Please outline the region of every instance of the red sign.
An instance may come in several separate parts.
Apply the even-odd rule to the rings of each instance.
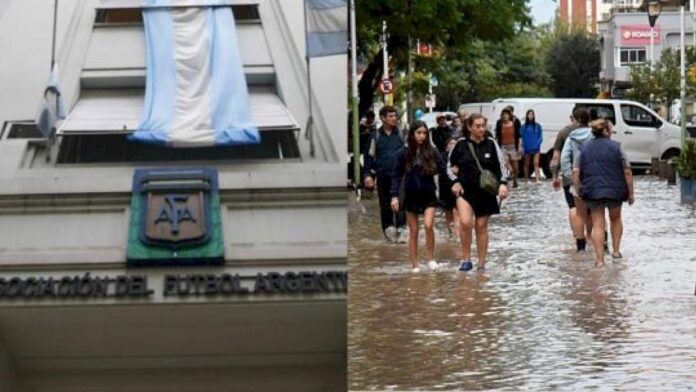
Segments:
[[[393,90],[394,87],[392,81],[389,79],[382,79],[379,85],[379,89],[382,94],[390,94]]]
[[[621,45],[649,45],[650,43],[651,28],[647,25],[626,25],[621,27]],[[659,26],[656,25],[652,33],[654,38],[654,44],[659,45],[661,38],[661,34]]]
[[[431,56],[432,54],[432,46],[429,44],[423,43],[419,43],[417,49],[417,54],[425,56]]]

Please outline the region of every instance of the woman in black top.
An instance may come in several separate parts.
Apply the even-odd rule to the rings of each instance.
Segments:
[[[396,213],[401,207],[405,208],[409,233],[409,254],[413,272],[419,272],[418,255],[418,215],[423,214],[426,239],[426,256],[429,269],[436,269],[438,265],[433,256],[434,252],[434,225],[435,208],[437,204],[435,174],[447,175],[445,163],[434,146],[430,142],[429,132],[425,123],[421,121],[416,121],[409,130],[407,138],[407,145],[396,154],[392,179],[391,194],[392,198],[391,207]],[[404,194],[403,206],[400,206],[399,197],[402,181]]]
[[[481,172],[474,157],[471,153],[469,145],[472,146],[483,169],[492,171],[501,183],[497,195],[501,201],[508,196],[507,185],[508,172],[498,145],[486,133],[484,116],[477,113],[471,115],[467,121],[471,133],[469,139],[461,139],[450,154],[449,161],[448,174],[453,182],[452,191],[457,198],[456,205],[460,220],[460,235],[462,250],[462,256],[460,271],[469,271],[474,267],[470,259],[472,235],[471,230],[475,227],[476,235],[479,271],[484,269],[487,254],[488,240],[488,223],[490,215],[496,214],[500,212],[496,196],[488,193],[479,186]]]

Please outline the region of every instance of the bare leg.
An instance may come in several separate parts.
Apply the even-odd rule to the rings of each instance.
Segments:
[[[587,213],[587,207],[583,199],[579,197],[574,197],[574,200],[576,208],[576,214],[578,217],[578,222],[580,222],[580,226],[578,228],[578,232],[583,234],[582,236],[577,238],[584,239],[585,237],[585,228],[588,237],[592,233],[592,221],[591,217]]]
[[[434,224],[435,211],[435,207],[430,207],[425,209],[424,216],[424,227],[426,243],[426,260],[430,261],[434,259],[434,248],[435,244],[433,223]]]
[[[473,218],[473,212],[472,208],[467,201],[462,198],[457,198],[457,210],[459,214],[459,222],[460,220],[459,228],[462,256],[462,260],[470,260],[471,254],[472,230],[474,225]]]
[[[568,213],[568,217],[571,230],[573,232],[574,238],[579,239],[584,237],[582,228],[582,224],[579,217],[578,217],[576,212],[576,208],[570,208]]]
[[[572,223],[574,232],[576,239],[585,239],[585,227],[587,218],[586,207],[584,201],[578,197],[574,197],[575,207],[575,218]]]
[[[453,208],[451,212],[453,217],[453,225],[454,231],[455,233],[459,233],[460,227],[460,219],[458,211],[455,206],[455,208]]]
[[[454,215],[452,210],[445,210],[445,220],[448,233],[451,236],[453,232],[453,223]]]
[[[610,228],[612,240],[612,256],[615,258],[621,258],[620,246],[621,238],[622,240],[623,227],[621,215],[621,206],[614,208],[609,208],[609,212]]]
[[[533,155],[533,161],[535,173],[536,183],[540,183],[541,182],[540,175],[540,155],[541,154],[537,153]]]
[[[418,224],[418,216],[415,214],[407,211],[406,213],[408,228],[409,226],[409,242],[408,240],[409,257],[413,268],[418,268],[418,239],[419,235]]]
[[[604,265],[604,238],[605,224],[606,226],[604,208],[602,207],[591,210],[591,216],[593,223],[593,230],[591,236],[596,257],[596,261],[595,266],[600,267]]]
[[[477,247],[477,252],[479,261],[478,264],[479,268],[484,268],[487,254],[489,238],[488,233],[488,226],[489,216],[485,216],[483,217],[476,217],[475,222],[476,237]]]
[[[525,155],[524,158],[523,169],[526,183],[527,182],[529,181],[529,169],[530,159],[530,155]]]

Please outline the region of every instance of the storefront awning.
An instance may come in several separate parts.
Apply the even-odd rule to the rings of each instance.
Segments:
[[[58,133],[64,135],[114,133],[131,133],[135,131],[142,115],[144,96],[144,89],[96,89],[82,91],[80,99],[71,111],[65,121],[59,126]],[[252,117],[260,131],[289,130],[299,129],[298,124],[278,95],[271,88],[251,88],[249,92]]]

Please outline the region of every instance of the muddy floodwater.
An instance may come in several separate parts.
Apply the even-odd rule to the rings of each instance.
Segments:
[[[552,192],[550,182],[522,184],[503,205],[502,213],[491,220],[489,256],[485,273],[457,273],[458,242],[447,237],[440,213],[436,222],[436,258],[447,265],[437,272],[429,272],[423,263],[421,274],[410,273],[406,244],[387,244],[382,238],[376,197],[358,202],[351,194],[349,205],[349,389],[354,390],[650,390],[659,391],[696,390],[696,207],[679,205],[679,188],[649,176],[636,178],[636,204],[624,207],[623,261],[617,262],[608,257],[606,267],[595,270],[592,249],[585,254],[576,254],[567,219],[567,208],[561,192]],[[425,243],[421,232],[421,253]]]

